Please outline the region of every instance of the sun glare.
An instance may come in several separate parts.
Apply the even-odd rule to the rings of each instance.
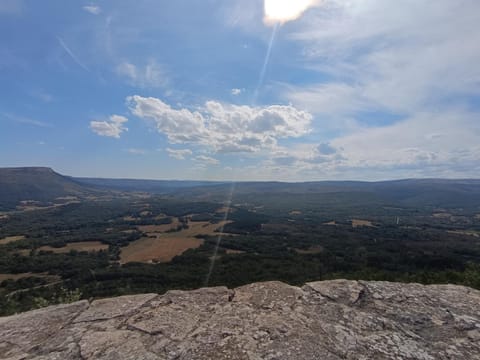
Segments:
[[[320,0],[265,0],[264,3],[265,18],[264,19],[265,23],[269,25],[279,23],[285,23],[296,19],[302,15],[302,13],[310,7],[316,5]]]

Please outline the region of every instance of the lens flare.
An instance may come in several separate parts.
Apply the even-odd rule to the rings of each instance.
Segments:
[[[265,13],[264,22],[269,25],[278,24],[278,23],[282,24],[296,19],[300,17],[307,9],[318,4],[321,0],[264,0],[264,9]]]

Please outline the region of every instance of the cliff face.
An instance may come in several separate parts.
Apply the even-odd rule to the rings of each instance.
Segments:
[[[146,294],[55,306],[0,319],[0,359],[9,359],[246,359],[480,359],[480,291],[459,286],[445,285],[427,286],[412,284],[336,280],[310,283],[299,289],[279,282],[257,283],[231,290],[223,287],[201,289],[194,291],[171,291],[164,295]]]

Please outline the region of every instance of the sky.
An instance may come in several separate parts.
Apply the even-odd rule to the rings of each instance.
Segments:
[[[480,2],[476,0],[193,0],[160,1],[156,0],[115,1],[0,0],[0,166],[48,166],[61,173],[75,176],[160,179],[309,181],[316,180],[380,180],[406,178],[480,178]]]

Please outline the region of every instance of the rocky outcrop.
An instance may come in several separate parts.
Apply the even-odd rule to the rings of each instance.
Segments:
[[[0,359],[136,359],[405,359],[480,359],[480,291],[460,286],[408,284],[336,280],[309,283],[301,288],[278,282],[257,283],[230,290],[224,287],[206,288],[193,291],[170,291],[163,295],[150,294],[129,296],[54,306],[0,319]]]

